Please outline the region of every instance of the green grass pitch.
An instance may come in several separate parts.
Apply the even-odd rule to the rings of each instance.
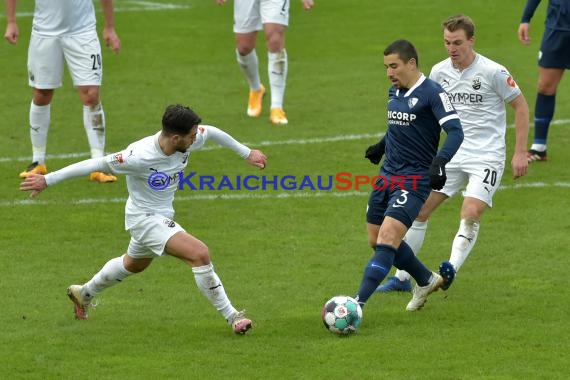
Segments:
[[[32,202],[18,188],[18,174],[30,161],[28,114],[31,91],[27,85],[26,61],[31,16],[19,17],[21,37],[18,45],[0,44],[0,65],[2,69],[0,157],[0,242],[0,379],[344,379],[567,379],[570,348],[568,256],[570,195],[570,78],[564,78],[558,92],[556,113],[549,140],[549,162],[531,165],[528,175],[514,182],[510,166],[515,129],[508,129],[509,162],[492,210],[485,215],[477,244],[450,290],[433,294],[421,312],[406,313],[407,294],[375,295],[366,306],[363,323],[357,334],[344,339],[326,331],[319,316],[323,303],[335,294],[354,294],[371,251],[367,246],[364,215],[368,189],[356,191],[181,191],[175,203],[178,222],[209,245],[215,266],[235,307],[246,309],[255,326],[246,336],[236,336],[196,288],[190,267],[170,257],[156,260],[148,270],[103,293],[88,322],[75,322],[65,290],[69,284],[86,282],[108,259],[124,253],[130,236],[123,229],[123,211],[126,192],[124,176],[115,184],[93,184],[84,177],[52,187]],[[158,130],[165,105],[180,102],[194,107],[206,123],[215,125],[268,154],[267,175],[333,175],[341,171],[373,176],[378,169],[363,158],[364,151],[385,129],[385,102],[388,84],[382,61],[383,47],[399,37],[416,43],[424,73],[446,56],[439,22],[459,11],[471,15],[477,26],[475,50],[507,66],[523,90],[533,113],[537,78],[536,56],[543,29],[546,2],[542,3],[531,26],[532,47],[522,47],[515,35],[525,1],[416,0],[393,2],[374,0],[317,0],[313,11],[303,11],[299,0],[291,0],[291,27],[287,34],[289,73],[285,107],[291,124],[278,128],[267,123],[268,96],[261,119],[246,118],[247,87],[235,60],[231,1],[219,8],[213,0],[153,0],[148,2],[117,0],[116,27],[124,47],[118,56],[104,49],[104,81],[102,92],[108,130],[106,151],[112,152]],[[48,168],[52,171],[88,156],[79,100],[67,76],[54,98],[48,146]],[[452,199],[433,215],[421,257],[433,269],[447,256],[458,225],[460,198]],[[215,176],[260,174],[232,153],[215,148],[193,155],[188,171]],[[263,82],[267,84],[265,43],[261,34],[258,47]],[[19,12],[32,12],[33,1],[19,1]]]

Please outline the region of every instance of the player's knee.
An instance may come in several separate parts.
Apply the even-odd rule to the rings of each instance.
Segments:
[[[54,90],[48,89],[49,90],[39,89],[34,89],[33,96],[33,103],[37,106],[44,106],[50,104],[52,100],[54,92]]]
[[[558,81],[548,78],[540,77],[538,81],[537,90],[540,94],[549,96],[554,95],[556,94],[558,83]]]
[[[478,207],[474,205],[465,205],[462,207],[461,214],[461,219],[477,222],[481,219],[483,211]]]
[[[87,87],[82,87],[79,89],[79,93],[82,103],[86,106],[92,107],[97,105],[100,103],[99,94],[99,87],[95,86],[85,86]]]
[[[197,245],[193,250],[191,254],[190,261],[191,261],[193,265],[198,265],[198,266],[210,264],[210,258],[209,249],[205,244],[201,242],[201,244]]]
[[[267,41],[267,47],[269,52],[274,53],[279,53],[283,52],[284,48],[284,41],[282,37],[283,36],[273,36],[275,37],[268,38]]]
[[[240,56],[245,56],[251,53],[255,48],[255,42],[251,41],[242,41],[237,44],[236,48]]]

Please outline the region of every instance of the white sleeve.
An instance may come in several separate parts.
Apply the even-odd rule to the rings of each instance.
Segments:
[[[497,93],[505,102],[509,103],[521,94],[521,91],[517,84],[511,75],[506,68],[501,66],[494,72],[493,79],[493,84],[494,88]]]
[[[93,158],[72,164],[54,172],[49,173],[45,175],[46,185],[51,186],[65,180],[73,178],[87,175],[92,172],[99,171],[107,172],[111,171],[104,156],[99,158]]]
[[[201,125],[197,128],[199,129],[198,133],[202,135],[203,141],[198,148],[200,148],[203,144],[203,143],[209,139],[213,140],[224,147],[232,150],[238,154],[241,158],[246,158],[250,155],[251,149],[234,139],[232,136],[216,127],[208,125]]]

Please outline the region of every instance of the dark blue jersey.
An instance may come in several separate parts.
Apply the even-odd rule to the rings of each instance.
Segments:
[[[428,169],[436,154],[449,162],[458,149],[463,139],[463,133],[459,118],[446,93],[439,84],[427,78],[422,74],[420,78],[412,88],[399,90],[390,89],[388,103],[388,129],[386,135],[386,150],[383,168],[386,172],[395,175],[418,175],[427,176]],[[439,144],[442,127],[447,133],[446,141],[439,154],[437,151]]]
[[[545,27],[550,29],[564,31],[570,31],[570,0],[549,0],[548,4],[546,20],[545,23]],[[521,23],[529,23],[533,15],[541,0],[528,0],[522,15]]]

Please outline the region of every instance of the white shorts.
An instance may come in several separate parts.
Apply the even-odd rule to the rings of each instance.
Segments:
[[[289,16],[289,10],[290,0],[234,0],[234,33],[247,33],[262,30],[264,24],[271,23],[288,26]]]
[[[134,258],[153,258],[157,256],[161,256],[165,254],[164,250],[167,242],[173,235],[179,232],[185,232],[184,228],[171,219],[157,214],[154,214],[146,217],[129,229],[131,235],[131,239],[128,247],[127,254]]]
[[[491,161],[484,161],[479,158],[474,157],[464,158],[455,158],[445,166],[447,178],[445,185],[439,192],[451,197],[460,191],[464,189],[462,193],[463,197],[470,197],[481,200],[492,208],[492,198],[494,194],[499,187],[504,170],[504,161],[495,160]]]
[[[28,64],[29,86],[39,89],[53,89],[61,87],[64,68],[64,60],[72,78],[74,86],[84,86],[91,85],[100,86],[102,81],[102,62],[101,47],[96,30],[91,33],[71,36],[53,37],[38,36],[32,33],[28,51]]]

